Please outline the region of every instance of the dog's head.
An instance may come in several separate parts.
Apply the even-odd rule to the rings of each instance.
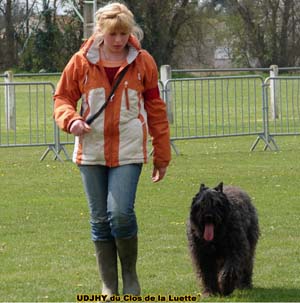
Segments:
[[[228,200],[226,196],[223,192],[223,185],[222,181],[219,185],[212,189],[208,188],[203,184],[201,184],[200,189],[193,199],[191,207],[190,216],[190,220],[193,227],[198,237],[203,238],[204,240],[209,242],[214,240],[216,232],[218,231],[218,228],[226,218],[228,213],[229,208],[229,204]]]

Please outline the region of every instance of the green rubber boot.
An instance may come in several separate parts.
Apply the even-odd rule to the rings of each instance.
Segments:
[[[127,239],[116,239],[116,244],[119,257],[121,264],[122,273],[123,287],[123,295],[127,294],[136,295],[140,295],[141,291],[140,285],[138,279],[136,270],[138,243],[136,235],[135,237]]]
[[[118,295],[118,279],[117,256],[117,251],[115,241],[95,241],[94,244],[95,244],[96,256],[101,282],[102,280],[102,294],[111,296],[112,295]]]

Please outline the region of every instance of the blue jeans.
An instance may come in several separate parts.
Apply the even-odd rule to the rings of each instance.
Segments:
[[[137,222],[134,208],[137,186],[142,167],[142,164],[130,164],[112,168],[99,165],[79,165],[84,188],[86,194],[90,212],[90,218],[92,241],[104,241],[111,240],[115,238],[129,238],[137,235]]]

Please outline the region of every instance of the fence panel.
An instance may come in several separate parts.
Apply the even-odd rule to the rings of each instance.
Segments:
[[[51,151],[55,154],[55,158],[61,159],[59,153],[63,148],[59,143],[59,133],[52,117],[53,109],[53,101],[52,97],[55,89],[54,85],[50,82],[12,82],[8,83],[0,83],[0,147],[15,147],[38,146],[48,146],[44,154],[41,159],[42,159]]]
[[[260,135],[264,133],[263,96],[262,92],[263,78],[259,76],[232,76],[228,77],[211,77],[197,78],[175,79],[169,80],[165,83],[166,91],[171,92],[172,99],[167,101],[172,103],[169,107],[172,111],[171,136],[172,141],[176,140],[187,139],[213,137],[240,136],[249,135]]]
[[[270,136],[296,135],[300,135],[300,77],[291,77],[293,76],[286,77],[280,76],[278,77],[270,77],[265,80],[266,99],[268,112],[267,114],[268,118],[268,132]],[[274,102],[271,102],[270,98],[271,94],[270,89],[276,90],[272,94],[276,96]],[[271,114],[276,111],[276,115]],[[270,85],[273,81],[274,85]],[[276,109],[272,109],[273,105]]]

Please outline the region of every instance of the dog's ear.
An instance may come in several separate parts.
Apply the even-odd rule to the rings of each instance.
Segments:
[[[223,191],[223,182],[220,182],[218,186],[214,188],[216,189],[215,190],[222,193]]]
[[[206,184],[201,184],[200,187],[199,191],[194,197],[192,201],[192,205],[191,206],[193,207],[195,205],[202,193],[203,192],[208,189],[205,185]]]
[[[206,188],[205,184],[202,183],[200,186],[200,190],[199,191],[200,193],[207,189],[207,186]]]

